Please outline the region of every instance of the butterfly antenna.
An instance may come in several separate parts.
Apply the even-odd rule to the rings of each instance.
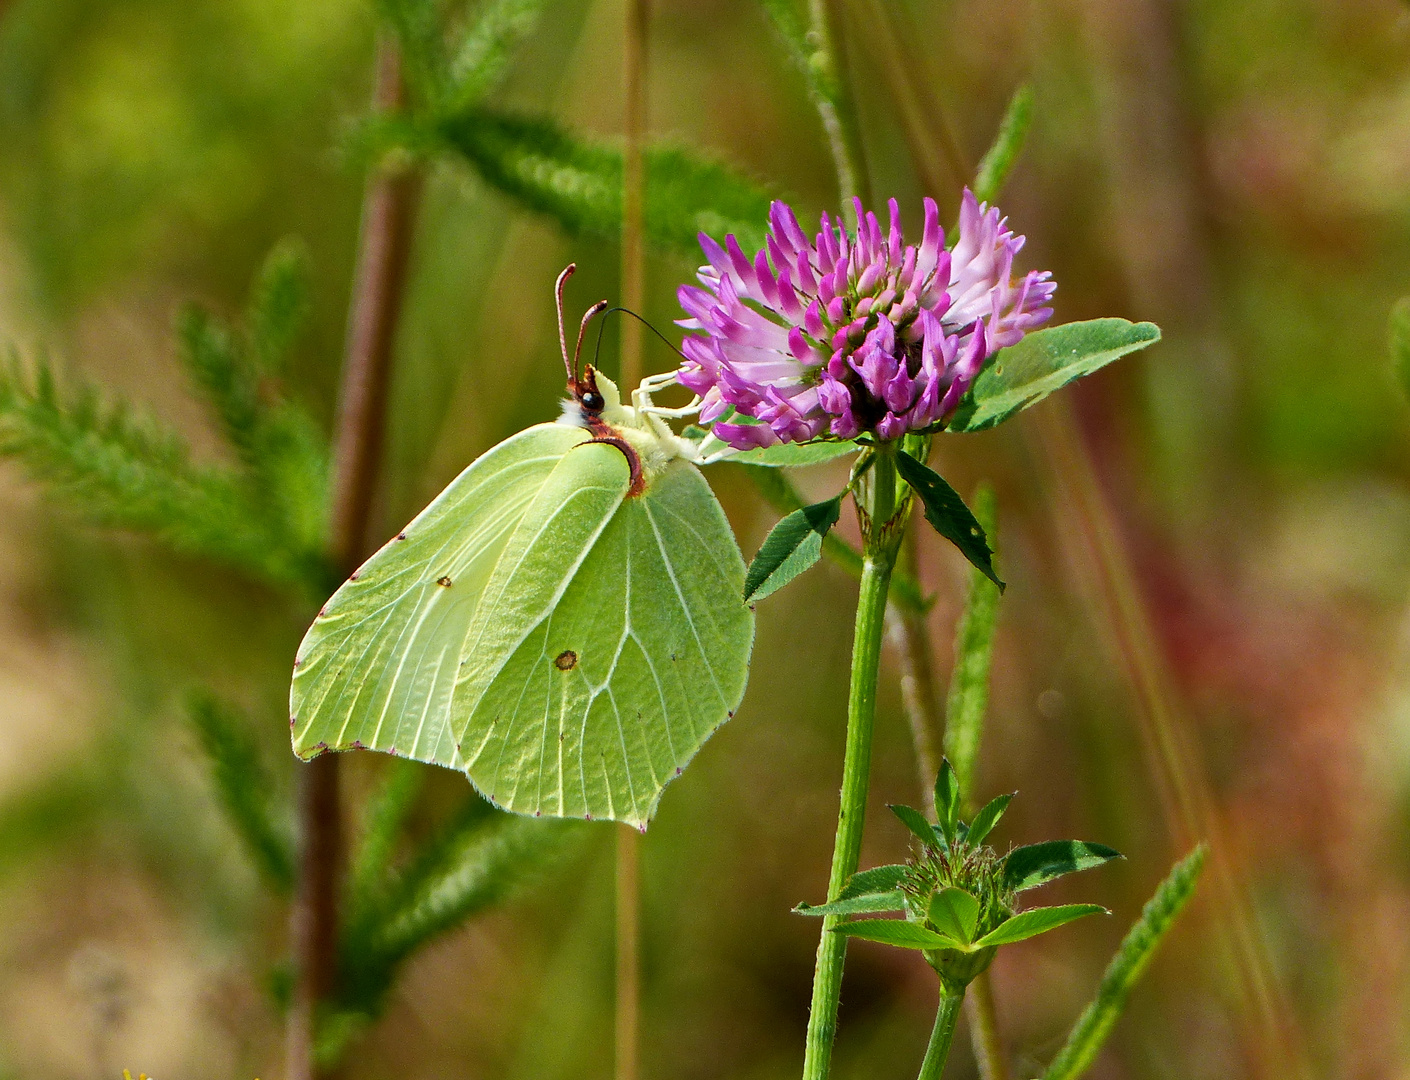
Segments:
[[[635,319],[653,333],[670,349],[684,360],[690,359],[660,331],[646,319],[630,309],[621,306],[608,309],[605,314],[621,313],[628,315]],[[599,327],[599,329],[594,356],[594,367],[600,352],[606,322],[605,317]]]
[[[563,296],[565,284],[576,270],[576,263],[569,263],[557,278],[555,287],[558,333],[560,341],[560,350],[567,374],[569,390],[576,390],[577,380],[577,356],[570,361],[566,343],[563,308]]]
[[[573,366],[575,373],[578,366],[588,325],[593,318],[608,308],[608,301],[600,300],[586,311],[582,319],[573,360]],[[599,335],[599,349],[600,347],[600,333]]]

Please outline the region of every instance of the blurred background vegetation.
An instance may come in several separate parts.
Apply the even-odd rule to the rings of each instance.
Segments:
[[[913,229],[927,191],[951,214],[1017,83],[1034,87],[1035,127],[1003,205],[1028,242],[1022,265],[1056,272],[1059,321],[1114,314],[1161,323],[1166,341],[1068,392],[1153,623],[1152,641],[1246,883],[1299,1042],[1319,1077],[1410,1078],[1410,415],[1385,359],[1386,313],[1410,284],[1410,11],[1391,0],[942,0],[847,0],[847,41],[876,201],[894,193]],[[278,854],[252,862],[223,811],[208,748],[237,728],[267,775],[261,801],[283,806],[295,772],[283,720],[291,656],[318,600],[137,536],[98,531],[6,464],[0,488],[0,1077],[281,1076],[286,923]],[[184,434],[199,464],[234,464],[218,420],[190,390],[174,325],[186,300],[238,324],[266,254],[293,236],[307,253],[309,314],[278,375],[285,396],[326,433],[332,427],[370,132],[359,124],[370,93],[377,12],[359,0],[0,0],[0,337]],[[824,894],[841,760],[853,582],[826,563],[763,605],[747,702],[667,794],[644,846],[644,1076],[786,1078],[799,1067],[817,928],[788,909]],[[979,796],[1021,788],[1000,842],[1072,835],[1114,844],[1130,860],[1054,890],[1052,901],[1098,899],[1117,913],[1003,952],[994,972],[1000,1018],[1023,1077],[1053,1055],[1124,929],[1182,847],[1165,822],[1127,680],[1090,601],[1068,503],[1029,414],[991,434],[939,441],[936,463],[960,491],[996,484],[1006,580]],[[563,381],[552,324],[552,277],[575,259],[572,307],[617,293],[618,246],[590,230],[575,236],[491,186],[466,159],[440,152],[427,166],[395,356],[389,435],[375,518],[389,536],[474,456],[523,425],[555,416]],[[612,848],[606,827],[588,830],[510,903],[441,937],[408,964],[378,1019],[351,1046],[345,1075],[563,1080],[611,1074]],[[807,92],[754,0],[653,0],[648,127],[790,197],[805,220],[836,204],[836,178]],[[1248,1007],[1238,999],[1206,891],[1168,940],[1093,1076],[1207,1078],[1267,1074]],[[623,126],[619,0],[550,0],[488,101],[611,141]],[[861,943],[850,951],[837,1077],[907,1077],[922,1057],[934,979],[912,956]],[[894,666],[884,676],[865,865],[902,857],[907,839],[881,806],[920,797]],[[942,541],[922,536],[922,580],[939,597],[930,617],[942,679],[967,570]],[[430,768],[407,800],[406,836],[431,836],[466,813],[464,779]],[[748,554],[775,518],[736,468],[712,477]],[[665,328],[697,259],[663,248],[649,260],[647,316]],[[353,754],[346,762],[349,820],[395,776],[390,760]],[[824,467],[797,478],[821,497],[838,479]],[[647,365],[666,369],[673,355],[648,339]],[[956,1053],[950,1076],[974,1075],[967,1053]]]

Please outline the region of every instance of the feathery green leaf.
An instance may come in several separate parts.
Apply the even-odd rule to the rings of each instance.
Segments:
[[[1095,997],[1076,1022],[1064,1046],[1044,1073],[1043,1080],[1076,1080],[1090,1067],[1124,1008],[1131,989],[1143,973],[1164,937],[1193,894],[1207,854],[1206,848],[1201,845],[1172,868],[1125,937],[1105,972]]]
[[[385,768],[381,786],[366,809],[363,832],[351,870],[348,905],[351,912],[360,912],[383,897],[387,886],[392,880],[392,865],[397,842],[406,818],[423,787],[426,770],[422,764],[402,759],[392,759]]]
[[[536,27],[546,0],[488,0],[463,38],[450,63],[448,103],[452,109],[467,107],[480,101],[498,84],[509,61],[512,49]]]
[[[365,905],[344,933],[341,948],[347,988],[345,1004],[374,1014],[391,982],[397,965],[426,942],[493,904],[544,871],[553,860],[568,851],[587,830],[580,823],[538,820],[494,810],[476,795],[434,838],[430,840],[407,870],[394,880],[380,899]]]
[[[274,803],[271,779],[259,760],[258,750],[246,731],[248,721],[227,704],[205,691],[194,691],[187,698],[187,715],[211,763],[212,777],[228,821],[243,842],[250,857],[268,884],[280,895],[292,894],[294,882],[294,846],[289,806]]]
[[[275,245],[266,258],[255,280],[250,300],[247,327],[251,357],[258,371],[273,374],[281,373],[288,354],[305,322],[308,313],[309,272],[307,247],[296,238],[287,238]]]
[[[281,546],[251,507],[246,486],[226,471],[192,465],[185,443],[175,433],[150,420],[134,417],[121,401],[105,406],[91,387],[81,385],[66,392],[59,388],[48,365],[40,362],[27,372],[15,357],[0,369],[0,455],[18,459],[35,478],[45,481],[85,517],[99,524],[149,533],[186,553],[207,557],[278,583],[308,582],[307,561]]]
[[[617,147],[573,136],[551,120],[471,107],[442,118],[438,125],[444,139],[472,165],[486,182],[555,220],[571,234],[586,234],[615,240],[620,235],[623,192],[622,153]],[[747,250],[763,247],[770,200],[766,191],[732,171],[679,146],[656,144],[646,150],[645,235],[654,246],[696,258],[699,254],[697,235],[702,232],[717,237],[733,232]]]
[[[253,461],[255,433],[259,418],[257,378],[240,345],[228,329],[198,306],[188,303],[177,318],[177,333],[180,344],[179,354],[193,381],[215,411],[225,438],[247,464]]]

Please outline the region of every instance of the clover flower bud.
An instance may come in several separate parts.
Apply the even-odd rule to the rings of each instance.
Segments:
[[[905,897],[907,918],[965,946],[978,941],[1014,916],[1017,895],[1005,885],[1003,859],[989,846],[970,846],[960,840],[944,849],[927,845],[909,865],[900,886]],[[949,989],[960,990],[989,967],[997,951],[997,945],[973,950],[966,948],[940,948],[923,950],[923,956]]]
[[[897,201],[889,200],[890,226],[884,233],[876,216],[854,199],[858,227],[853,233],[824,213],[819,234],[810,242],[787,204],[773,202],[766,246],[750,260],[731,234],[723,247],[702,233],[699,239],[708,261],[699,271],[700,286],[682,286],[677,295],[688,316],[677,324],[701,333],[684,338],[679,381],[702,398],[701,423],[713,423],[716,437],[740,449],[873,432],[884,441],[936,426],[949,418],[987,359],[1048,320],[1056,286],[1049,273],[1033,271],[1015,282],[1012,263],[1025,238],[1012,232],[997,209],[985,206],[965,189],[955,247],[947,251],[935,201],[925,198],[921,244],[903,245]],[[731,409],[756,423],[735,422],[726,415]]]

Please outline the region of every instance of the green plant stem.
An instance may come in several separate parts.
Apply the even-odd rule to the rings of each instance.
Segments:
[[[943,990],[928,1047],[917,1080],[940,1080],[947,1060],[964,997],[964,989],[956,993]]]
[[[967,1000],[973,1047],[977,1063],[980,1080],[1009,1080],[1010,1075],[999,1033],[990,971],[985,970],[970,985],[971,992]]]
[[[836,0],[808,0],[809,38],[814,45],[814,51],[808,61],[814,72],[815,103],[828,138],[843,200],[858,196],[867,204],[870,200],[869,183],[860,131],[855,112],[855,106],[846,77],[846,59],[841,50],[841,12]]]
[[[878,460],[865,479],[858,503],[864,538],[863,567],[855,625],[846,742],[838,822],[827,898],[834,901],[858,866],[867,801],[875,705],[890,578],[905,523],[904,506],[898,506],[894,447],[884,444],[877,449]],[[829,915],[824,921],[817,956],[805,1051],[804,1080],[823,1080],[828,1076],[837,1018],[847,938],[831,932],[840,919]]]

